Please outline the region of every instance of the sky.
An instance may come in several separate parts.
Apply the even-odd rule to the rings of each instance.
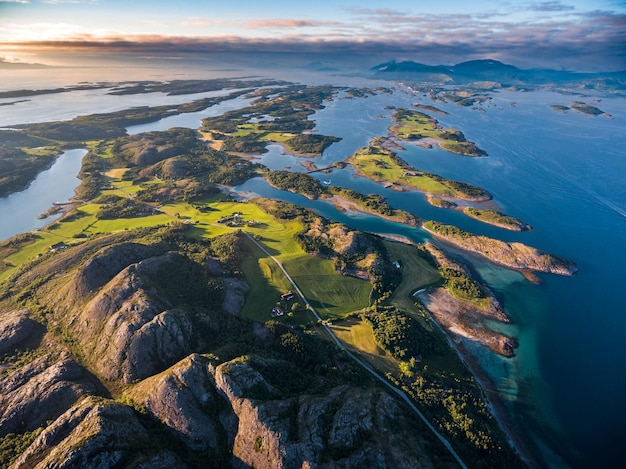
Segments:
[[[586,71],[626,70],[626,1],[606,0],[490,1],[432,0],[318,0],[311,2],[276,0],[194,0],[190,1],[100,0],[0,0],[0,56],[1,60],[61,64],[80,57],[102,58],[114,56],[137,57],[169,57],[217,52],[277,52],[345,54],[386,56],[390,59],[413,60],[430,64],[451,64],[473,59],[492,58],[526,68],[537,67]]]

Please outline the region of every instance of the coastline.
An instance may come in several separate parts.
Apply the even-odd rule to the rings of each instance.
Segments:
[[[545,252],[533,247],[517,242],[508,243],[495,239],[469,233],[467,241],[472,240],[478,243],[490,243],[488,251],[461,241],[454,237],[445,235],[430,229],[423,222],[420,227],[438,240],[444,242],[464,251],[476,254],[495,264],[520,272],[527,278],[535,283],[536,277],[533,272],[540,272],[568,276],[572,276],[579,270],[572,261]],[[501,256],[493,252],[499,249],[514,256],[514,261],[503,260]],[[528,272],[533,273],[531,277]],[[519,261],[519,257],[524,258]]]
[[[470,339],[463,338],[461,335],[453,336],[435,319],[429,310],[430,316],[434,325],[444,334],[449,344],[454,350],[459,358],[465,365],[476,381],[483,392],[486,403],[491,414],[505,435],[509,443],[527,465],[533,468],[542,466],[535,456],[535,451],[532,450],[528,441],[522,437],[515,430],[514,425],[509,416],[504,402],[502,401],[494,384],[490,377],[482,369],[472,354],[466,348],[463,342]]]
[[[332,203],[339,211],[353,211],[374,216],[393,222],[406,224],[410,226],[418,226],[420,220],[416,217],[411,215],[407,212],[396,210],[400,214],[392,216],[387,216],[371,210],[368,210],[356,203],[339,195],[335,194],[329,197],[325,196],[320,197],[320,199]]]

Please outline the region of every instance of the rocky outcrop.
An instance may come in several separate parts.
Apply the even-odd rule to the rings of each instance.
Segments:
[[[59,355],[53,354],[43,355],[24,365],[12,371],[2,370],[0,384],[0,437],[12,432],[31,431],[48,421],[56,418],[75,403],[79,398],[95,391],[95,386],[89,379],[82,368],[72,359],[68,353],[64,352]]]
[[[454,297],[444,288],[437,288],[418,293],[418,298],[431,314],[437,323],[456,339],[460,337],[483,344],[493,351],[506,357],[514,357],[514,351],[518,346],[517,340],[489,329],[484,320],[484,316],[480,309],[469,303],[461,301]]]
[[[220,416],[220,409],[224,407],[221,396],[217,395],[212,376],[209,371],[207,359],[197,354],[193,354],[159,375],[146,379],[126,392],[126,396],[145,407],[148,412],[172,430],[172,433],[182,440],[192,450],[203,450],[210,448],[216,451],[221,449],[227,443],[222,441],[224,434],[223,424],[230,419],[231,424],[225,426],[229,428],[236,427],[233,416],[227,414]]]
[[[148,257],[156,255],[159,252],[152,246],[136,243],[129,242],[116,244],[104,248],[97,253],[97,255],[88,260],[80,269],[74,277],[73,285],[74,295],[78,298],[89,297],[101,288],[126,267],[134,263],[136,263]]]
[[[184,311],[169,309],[171,305],[153,290],[149,281],[150,274],[169,261],[169,254],[155,258],[150,258],[128,266],[104,286],[80,314],[80,321],[75,327],[80,341],[94,365],[95,371],[107,380],[121,379],[125,384],[137,379],[145,378],[159,372],[190,352],[192,325]]]
[[[15,469],[20,468],[68,468],[72,467],[91,468],[110,468],[119,467],[124,462],[134,461],[142,467],[157,467],[149,465],[158,461],[173,462],[173,466],[160,467],[185,467],[176,456],[168,452],[163,452],[152,455],[146,454],[142,449],[149,445],[149,433],[140,423],[130,407],[110,401],[90,397],[84,399],[64,413],[42,432],[29,447],[9,468]]]
[[[578,269],[574,263],[561,257],[550,254],[518,242],[506,242],[484,236],[476,235],[463,231],[453,226],[430,221],[423,224],[423,228],[437,237],[464,250],[478,254],[497,264],[517,270],[528,270],[570,276],[576,273]]]
[[[358,389],[348,386],[340,386],[330,389],[325,395],[311,395],[303,394],[296,397],[266,400],[253,399],[247,396],[251,391],[264,387],[271,391],[272,387],[254,367],[254,359],[247,362],[237,361],[223,364],[214,369],[216,386],[227,396],[238,422],[237,432],[233,446],[233,455],[242,467],[275,468],[306,467],[402,467],[410,468],[431,467],[432,463],[425,454],[419,436],[422,432],[399,404],[386,393],[374,388]]]
[[[30,318],[29,312],[25,310],[17,310],[15,311],[2,312],[0,315],[0,355],[13,351],[19,345],[28,339],[38,323]]]
[[[423,446],[423,430],[400,403],[376,387],[356,388],[345,385],[330,388],[324,393],[284,396],[257,368],[270,372],[274,368],[278,369],[282,361],[257,357],[230,361],[216,367],[205,357],[193,354],[159,375],[143,381],[127,391],[126,395],[167,426],[173,435],[195,450],[209,450],[222,455],[231,467],[281,468],[302,467],[316,468],[335,467],[379,467],[410,468],[433,467]]]

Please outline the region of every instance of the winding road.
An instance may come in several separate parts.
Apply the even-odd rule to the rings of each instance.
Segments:
[[[429,429],[449,451],[458,463],[461,468],[467,469],[467,467],[447,439],[438,432],[411,400],[402,390],[396,387],[380,375],[369,365],[360,358],[346,348],[336,336],[332,330],[322,319],[315,309],[313,308],[295,282],[280,262],[261,244],[248,233],[243,231],[253,243],[261,249],[268,257],[272,259],[281,270],[292,285],[294,289],[301,298],[308,310],[310,310],[336,344],[340,350],[344,351],[349,357],[357,363],[391,391],[401,398],[413,410]]]

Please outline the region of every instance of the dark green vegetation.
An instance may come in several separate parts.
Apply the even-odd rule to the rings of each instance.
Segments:
[[[301,194],[312,199],[316,199],[326,192],[320,182],[316,179],[306,174],[282,170],[275,171],[271,171],[266,174],[266,178],[271,184],[279,189]]]
[[[442,128],[436,120],[426,114],[413,110],[397,109],[392,116],[396,125],[391,128],[394,135],[401,139],[412,141],[418,141],[425,138],[431,138],[442,148],[451,152],[469,156],[487,156],[486,152],[478,147],[473,143],[466,140],[462,132],[452,129]]]
[[[325,149],[333,143],[340,141],[340,138],[335,137],[306,133],[289,138],[285,143],[294,151],[301,154],[306,154],[321,155]]]
[[[455,353],[447,344],[442,334],[437,329],[427,329],[411,315],[392,307],[385,307],[365,315],[364,319],[371,325],[377,344],[399,361],[400,376],[387,375],[390,380],[400,387],[419,404],[422,411],[444,435],[453,435],[454,446],[465,456],[464,461],[471,467],[524,467],[515,454],[507,448],[506,436],[497,429],[497,424],[484,402],[481,389],[459,360]],[[418,312],[422,307],[416,304],[415,308]]]
[[[364,315],[365,320],[371,325],[377,344],[398,360],[408,361],[412,358],[415,365],[415,358],[420,356],[441,353],[443,345],[439,339],[408,314],[394,308],[383,308],[382,310]]]
[[[513,231],[525,231],[530,229],[529,225],[514,217],[508,216],[498,211],[490,209],[483,209],[467,206],[462,209],[463,213],[470,217],[489,224]]]
[[[480,287],[477,283],[472,280],[466,272],[448,267],[440,267],[439,272],[445,280],[445,286],[451,294],[459,300],[475,304],[480,307],[487,309],[491,303],[491,299]]]
[[[58,148],[52,147],[46,147],[45,149],[17,148],[7,147],[0,144],[0,197],[3,197],[10,193],[24,189],[35,177],[39,173],[51,165],[59,153]],[[26,139],[28,141],[14,142],[25,147],[24,143],[35,146],[37,141],[34,139]]]

